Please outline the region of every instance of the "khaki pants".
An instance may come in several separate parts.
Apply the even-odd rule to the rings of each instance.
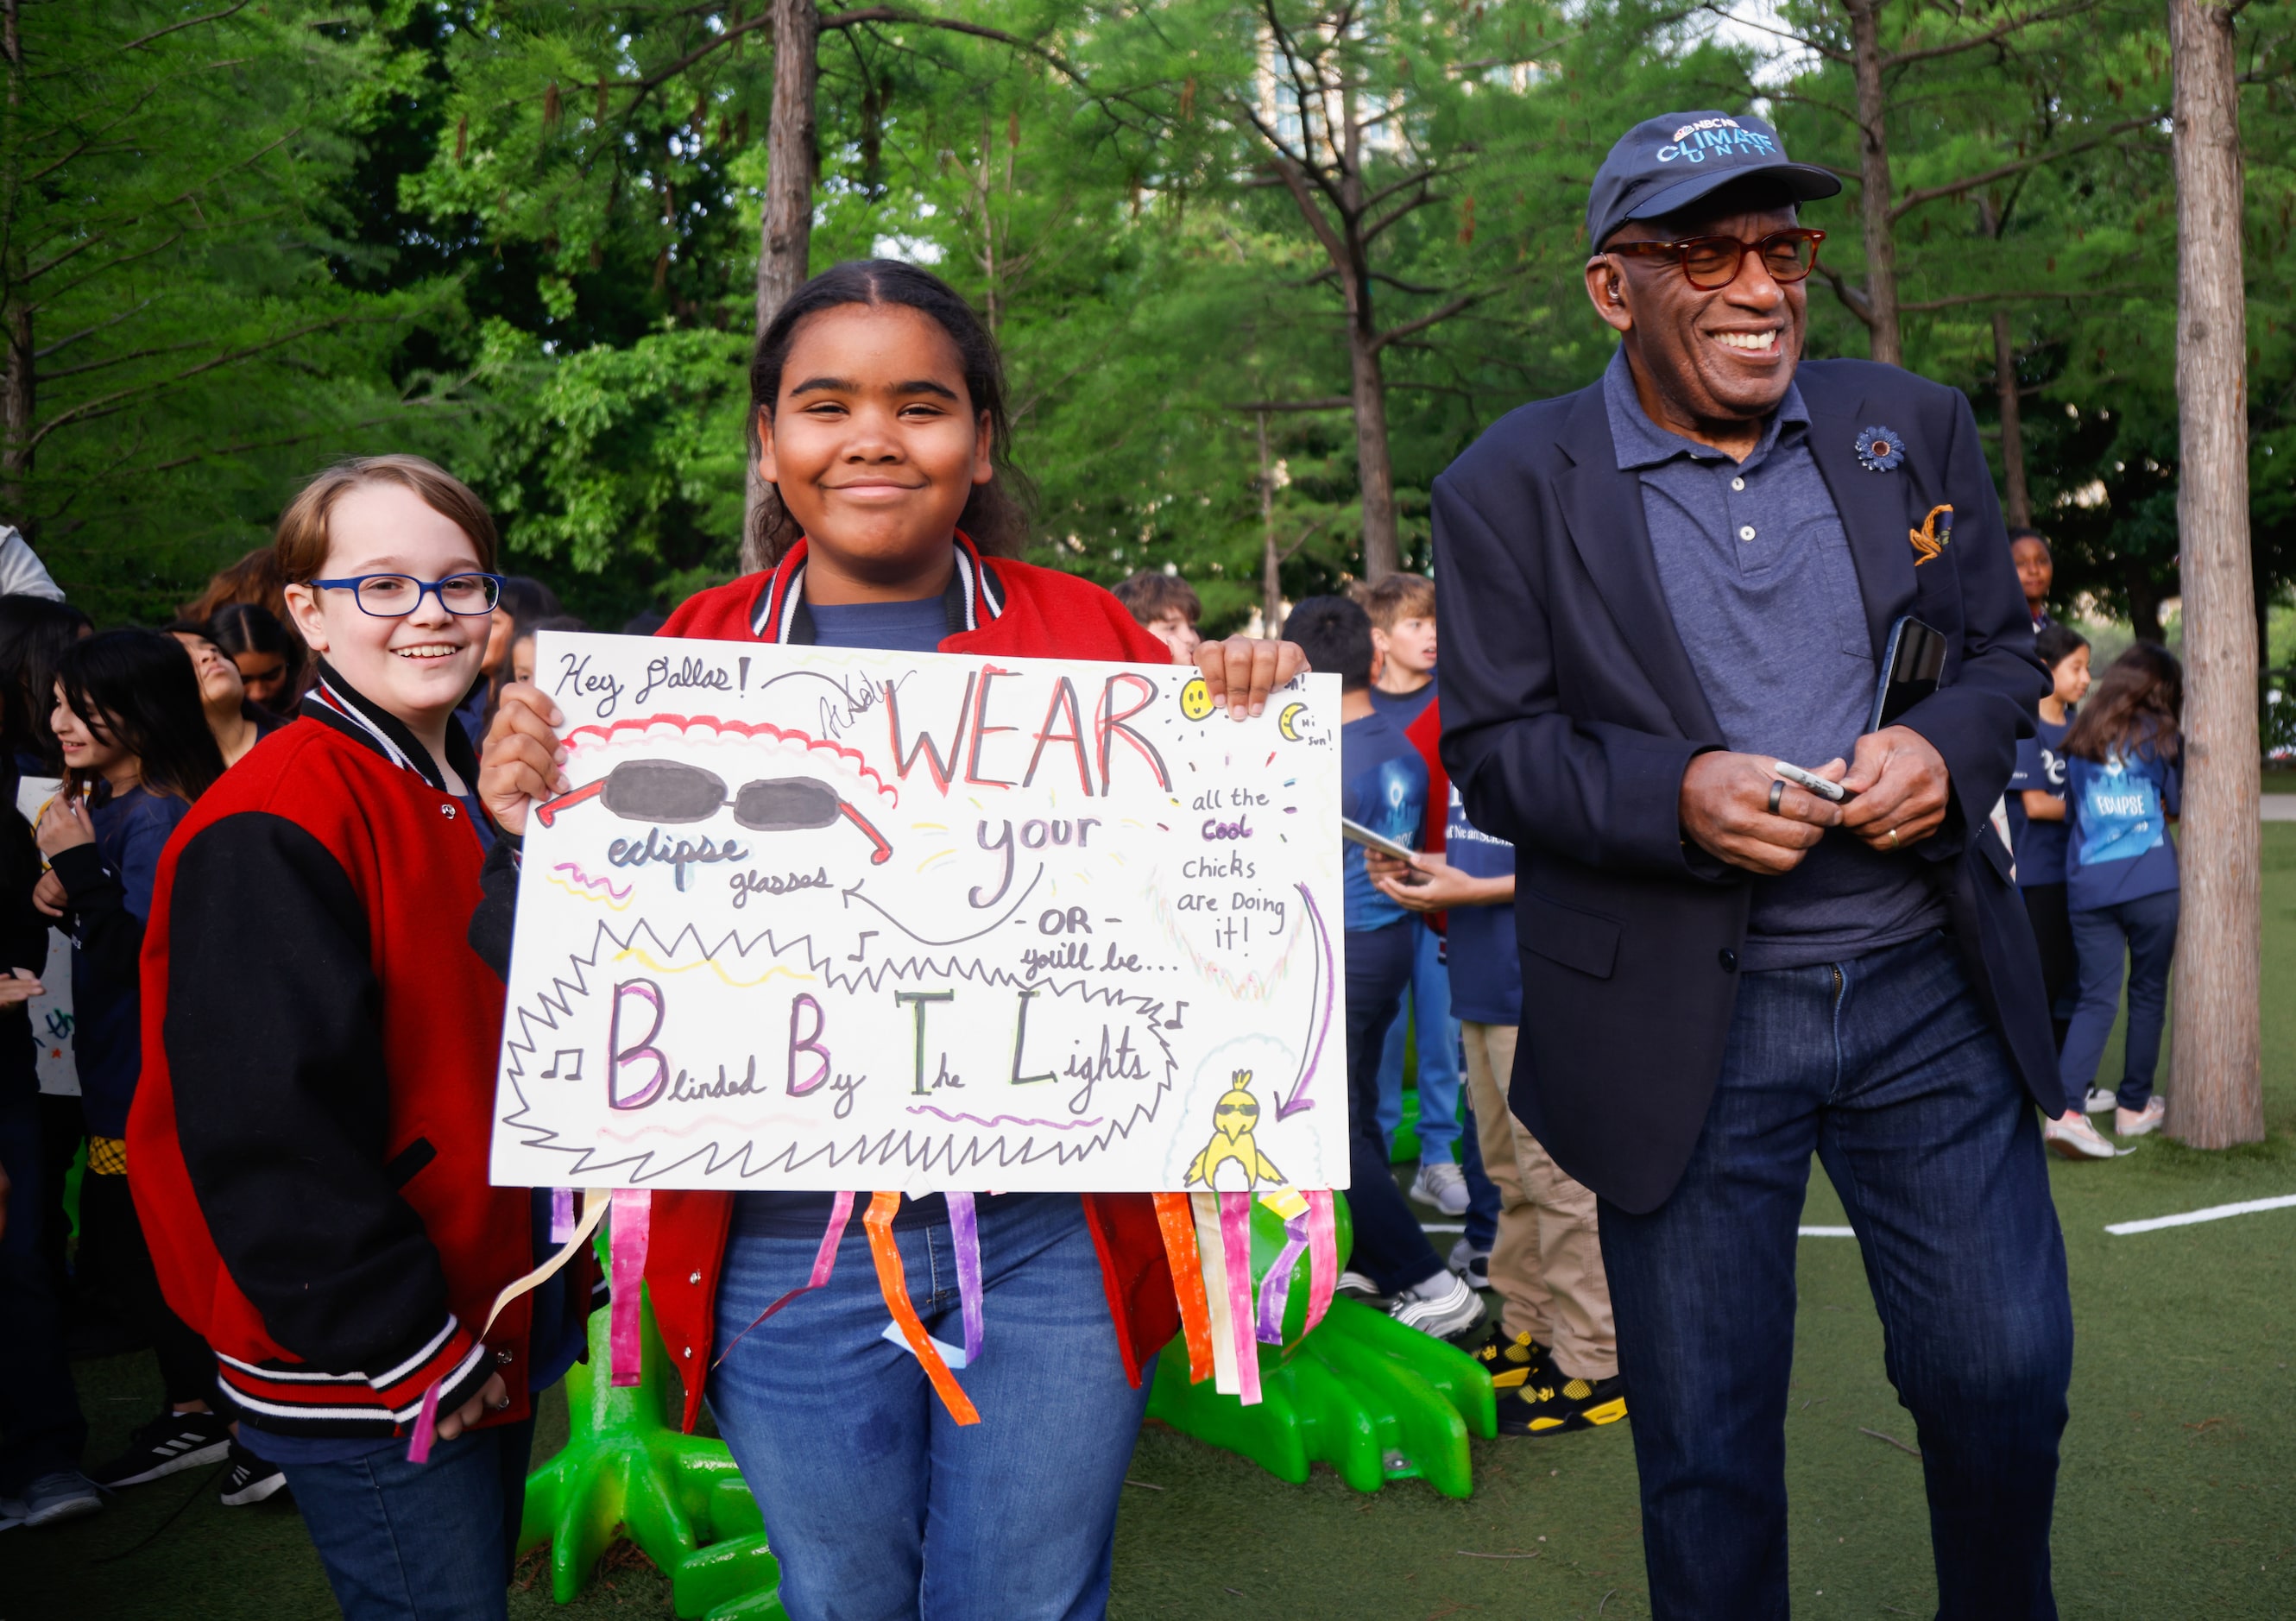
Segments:
[[[1598,1238],[1595,1195],[1562,1172],[1512,1112],[1505,1093],[1513,1065],[1518,1033],[1513,1027],[1462,1022],[1469,1087],[1485,1171],[1500,1193],[1501,1211],[1488,1270],[1491,1282],[1503,1297],[1502,1327],[1510,1337],[1524,1333],[1553,1348],[1554,1363],[1564,1375],[1597,1381],[1618,1373],[1615,1325]]]

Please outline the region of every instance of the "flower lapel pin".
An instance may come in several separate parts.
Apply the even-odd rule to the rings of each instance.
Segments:
[[[1950,504],[1940,504],[1931,508],[1921,528],[1908,530],[1910,543],[1916,554],[1916,568],[1936,558],[1950,542],[1954,512]]]
[[[1869,426],[1859,430],[1854,444],[1860,463],[1869,471],[1884,472],[1893,471],[1903,463],[1905,451],[1903,438],[1892,429],[1882,426]]]

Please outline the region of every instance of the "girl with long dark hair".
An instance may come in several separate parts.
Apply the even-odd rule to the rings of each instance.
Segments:
[[[2128,959],[2128,1012],[2123,1077],[2115,1091],[2114,1129],[2119,1135],[2142,1135],[2159,1127],[2166,1110],[2152,1089],[2179,913],[2179,875],[2176,847],[2167,831],[2180,807],[2181,665],[2163,647],[2140,643],[2123,652],[2098,679],[2062,741],[2068,765],[2067,901],[2079,962],[2079,1001],[2061,1054],[2061,1076],[2068,1098],[2083,1096],[2093,1085],[2119,1004],[2124,952]]]
[[[240,672],[247,700],[276,716],[290,715],[303,689],[303,647],[266,608],[249,602],[222,605],[206,623],[206,636]]]
[[[248,696],[246,682],[235,662],[226,655],[213,639],[209,626],[193,622],[179,621],[167,627],[193,659],[207,721],[226,767],[239,762],[261,739],[287,724],[283,718],[257,704]]]
[[[65,603],[28,595],[0,596],[0,739],[13,764],[9,798],[12,803],[13,775],[61,776],[63,763],[50,724],[56,663],[72,644],[94,633],[87,614]]]
[[[646,1286],[693,1425],[705,1396],[759,1505],[782,1569],[781,1601],[798,1621],[835,1615],[1089,1617],[1105,1609],[1118,1497],[1143,1411],[1154,1355],[1178,1330],[1178,1312],[1151,1199],[1145,1193],[934,1194],[899,1207],[889,1232],[911,1278],[947,1274],[954,1248],[950,1202],[972,1199],[986,1313],[1029,1326],[962,1371],[933,1370],[883,1337],[887,1315],[861,1224],[845,1227],[828,1193],[665,1191],[654,1195]],[[891,650],[1168,664],[1169,651],[1097,585],[1013,560],[1026,540],[1026,509],[1010,464],[1002,371],[992,338],[964,299],[928,271],[880,259],[840,265],[813,279],[784,304],[759,341],[751,370],[751,447],[766,486],[743,554],[756,572],[688,600],[662,635]],[[503,828],[521,832],[530,803],[568,786],[556,762],[558,708],[533,684],[512,684],[489,733],[480,794]],[[1203,645],[1195,655],[1215,701],[1250,713],[1306,663],[1296,646],[1238,638]],[[826,1237],[838,1258],[830,1281],[778,1315],[760,1314],[809,1274]],[[947,1378],[980,1420],[943,1406],[931,1380]]]
[[[177,825],[223,770],[189,654],[169,635],[132,628],[105,633],[72,644],[57,659],[50,723],[63,757],[63,786],[41,815],[36,837],[51,866],[33,893],[41,910],[65,919],[71,937],[76,1057],[89,1144],[81,1195],[82,1278],[110,1293],[154,1342],[168,1404],[131,1438],[127,1450],[91,1475],[104,1487],[131,1486],[224,1457],[230,1444],[226,1420],[212,1411],[213,1363],[204,1342],[165,1306],[127,1184],[126,1123],[142,1066],[139,961],[160,853]]]

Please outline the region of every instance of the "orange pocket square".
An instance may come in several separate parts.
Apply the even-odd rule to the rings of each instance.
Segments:
[[[1937,557],[1950,541],[1954,510],[1950,504],[1940,504],[1931,509],[1920,528],[1908,530],[1909,540],[1917,555],[1915,566],[1919,567]]]

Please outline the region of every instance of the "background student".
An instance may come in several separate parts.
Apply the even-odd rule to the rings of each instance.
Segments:
[[[1390,1024],[1379,1060],[1380,1128],[1390,1139],[1399,1125],[1406,1022],[1416,1031],[1419,1167],[1410,1195],[1451,1216],[1465,1213],[1470,1199],[1464,1172],[1456,1157],[1462,1129],[1459,1034],[1436,920],[1420,919],[1414,931],[1407,1018],[1400,1015]],[[1369,700],[1418,749],[1430,769],[1431,806],[1439,806],[1447,793],[1447,780],[1437,757],[1440,718],[1435,715],[1437,638],[1435,587],[1424,576],[1398,571],[1354,594],[1370,618],[1374,659]],[[1439,808],[1431,812],[1425,848],[1440,850],[1444,836]]]
[[[193,659],[207,722],[226,767],[238,763],[260,739],[287,724],[283,718],[254,703],[247,695],[245,681],[235,662],[225,654],[213,640],[208,626],[179,620],[167,628]]]
[[[2007,792],[2017,880],[2039,950],[2058,1044],[2061,1049],[2070,1017],[2070,1000],[2077,983],[2077,962],[2065,894],[2067,836],[2066,764],[2062,746],[2073,710],[2090,685],[2090,648],[2086,639],[2062,625],[2050,624],[2036,634],[2036,651],[2051,671],[2052,692],[2039,700],[2036,736],[2021,741]],[[2086,1102],[2089,1113],[2111,1107],[2111,1094],[2092,1088]]]
[[[79,1269],[89,1288],[114,1298],[153,1345],[166,1395],[162,1412],[135,1431],[125,1451],[91,1472],[101,1486],[133,1486],[226,1457],[231,1445],[226,1419],[213,1411],[214,1363],[206,1343],[164,1301],[127,1180],[127,1125],[143,1063],[140,958],[161,853],[172,833],[223,771],[190,658],[174,638],[145,629],[105,632],[69,646],[57,659],[52,725],[65,765],[63,787],[41,815],[36,837],[51,869],[33,891],[40,910],[67,919],[73,943],[74,1045],[88,1137],[86,1174],[81,1182]]]
[[[2148,1134],[2162,1123],[2166,1105],[2152,1092],[2179,913],[2179,876],[2176,848],[2167,831],[2180,806],[2181,666],[2164,648],[2138,643],[2106,667],[2062,741],[2069,765],[2067,898],[2079,964],[2079,1000],[2061,1055],[2061,1077],[2069,1097],[2082,1097],[2093,1085],[2118,1010],[2124,951],[2129,964],[2123,1077],[2115,1091],[2114,1131],[2121,1136]]]
[[[1190,664],[1203,639],[1197,627],[1201,610],[1198,595],[1181,576],[1143,569],[1111,588],[1114,595],[1131,612],[1135,619],[1166,645],[1175,664]]]
[[[247,700],[279,716],[291,716],[304,687],[302,659],[306,650],[266,609],[253,603],[237,602],[222,605],[206,623],[208,637],[240,671]]]
[[[1377,1123],[1379,1060],[1410,978],[1422,923],[1372,882],[1362,847],[1350,842],[1342,845],[1347,1051],[1349,1085],[1351,1178],[1349,1195],[1356,1229],[1349,1277],[1388,1301],[1391,1317],[1441,1339],[1465,1333],[1484,1316],[1481,1300],[1439,1259],[1390,1174],[1388,1143]],[[1429,774],[1423,759],[1390,718],[1375,708],[1370,695],[1371,624],[1363,609],[1345,597],[1308,598],[1293,607],[1284,625],[1285,639],[1301,645],[1312,667],[1341,677],[1341,815],[1398,842],[1418,848],[1428,811]]]

